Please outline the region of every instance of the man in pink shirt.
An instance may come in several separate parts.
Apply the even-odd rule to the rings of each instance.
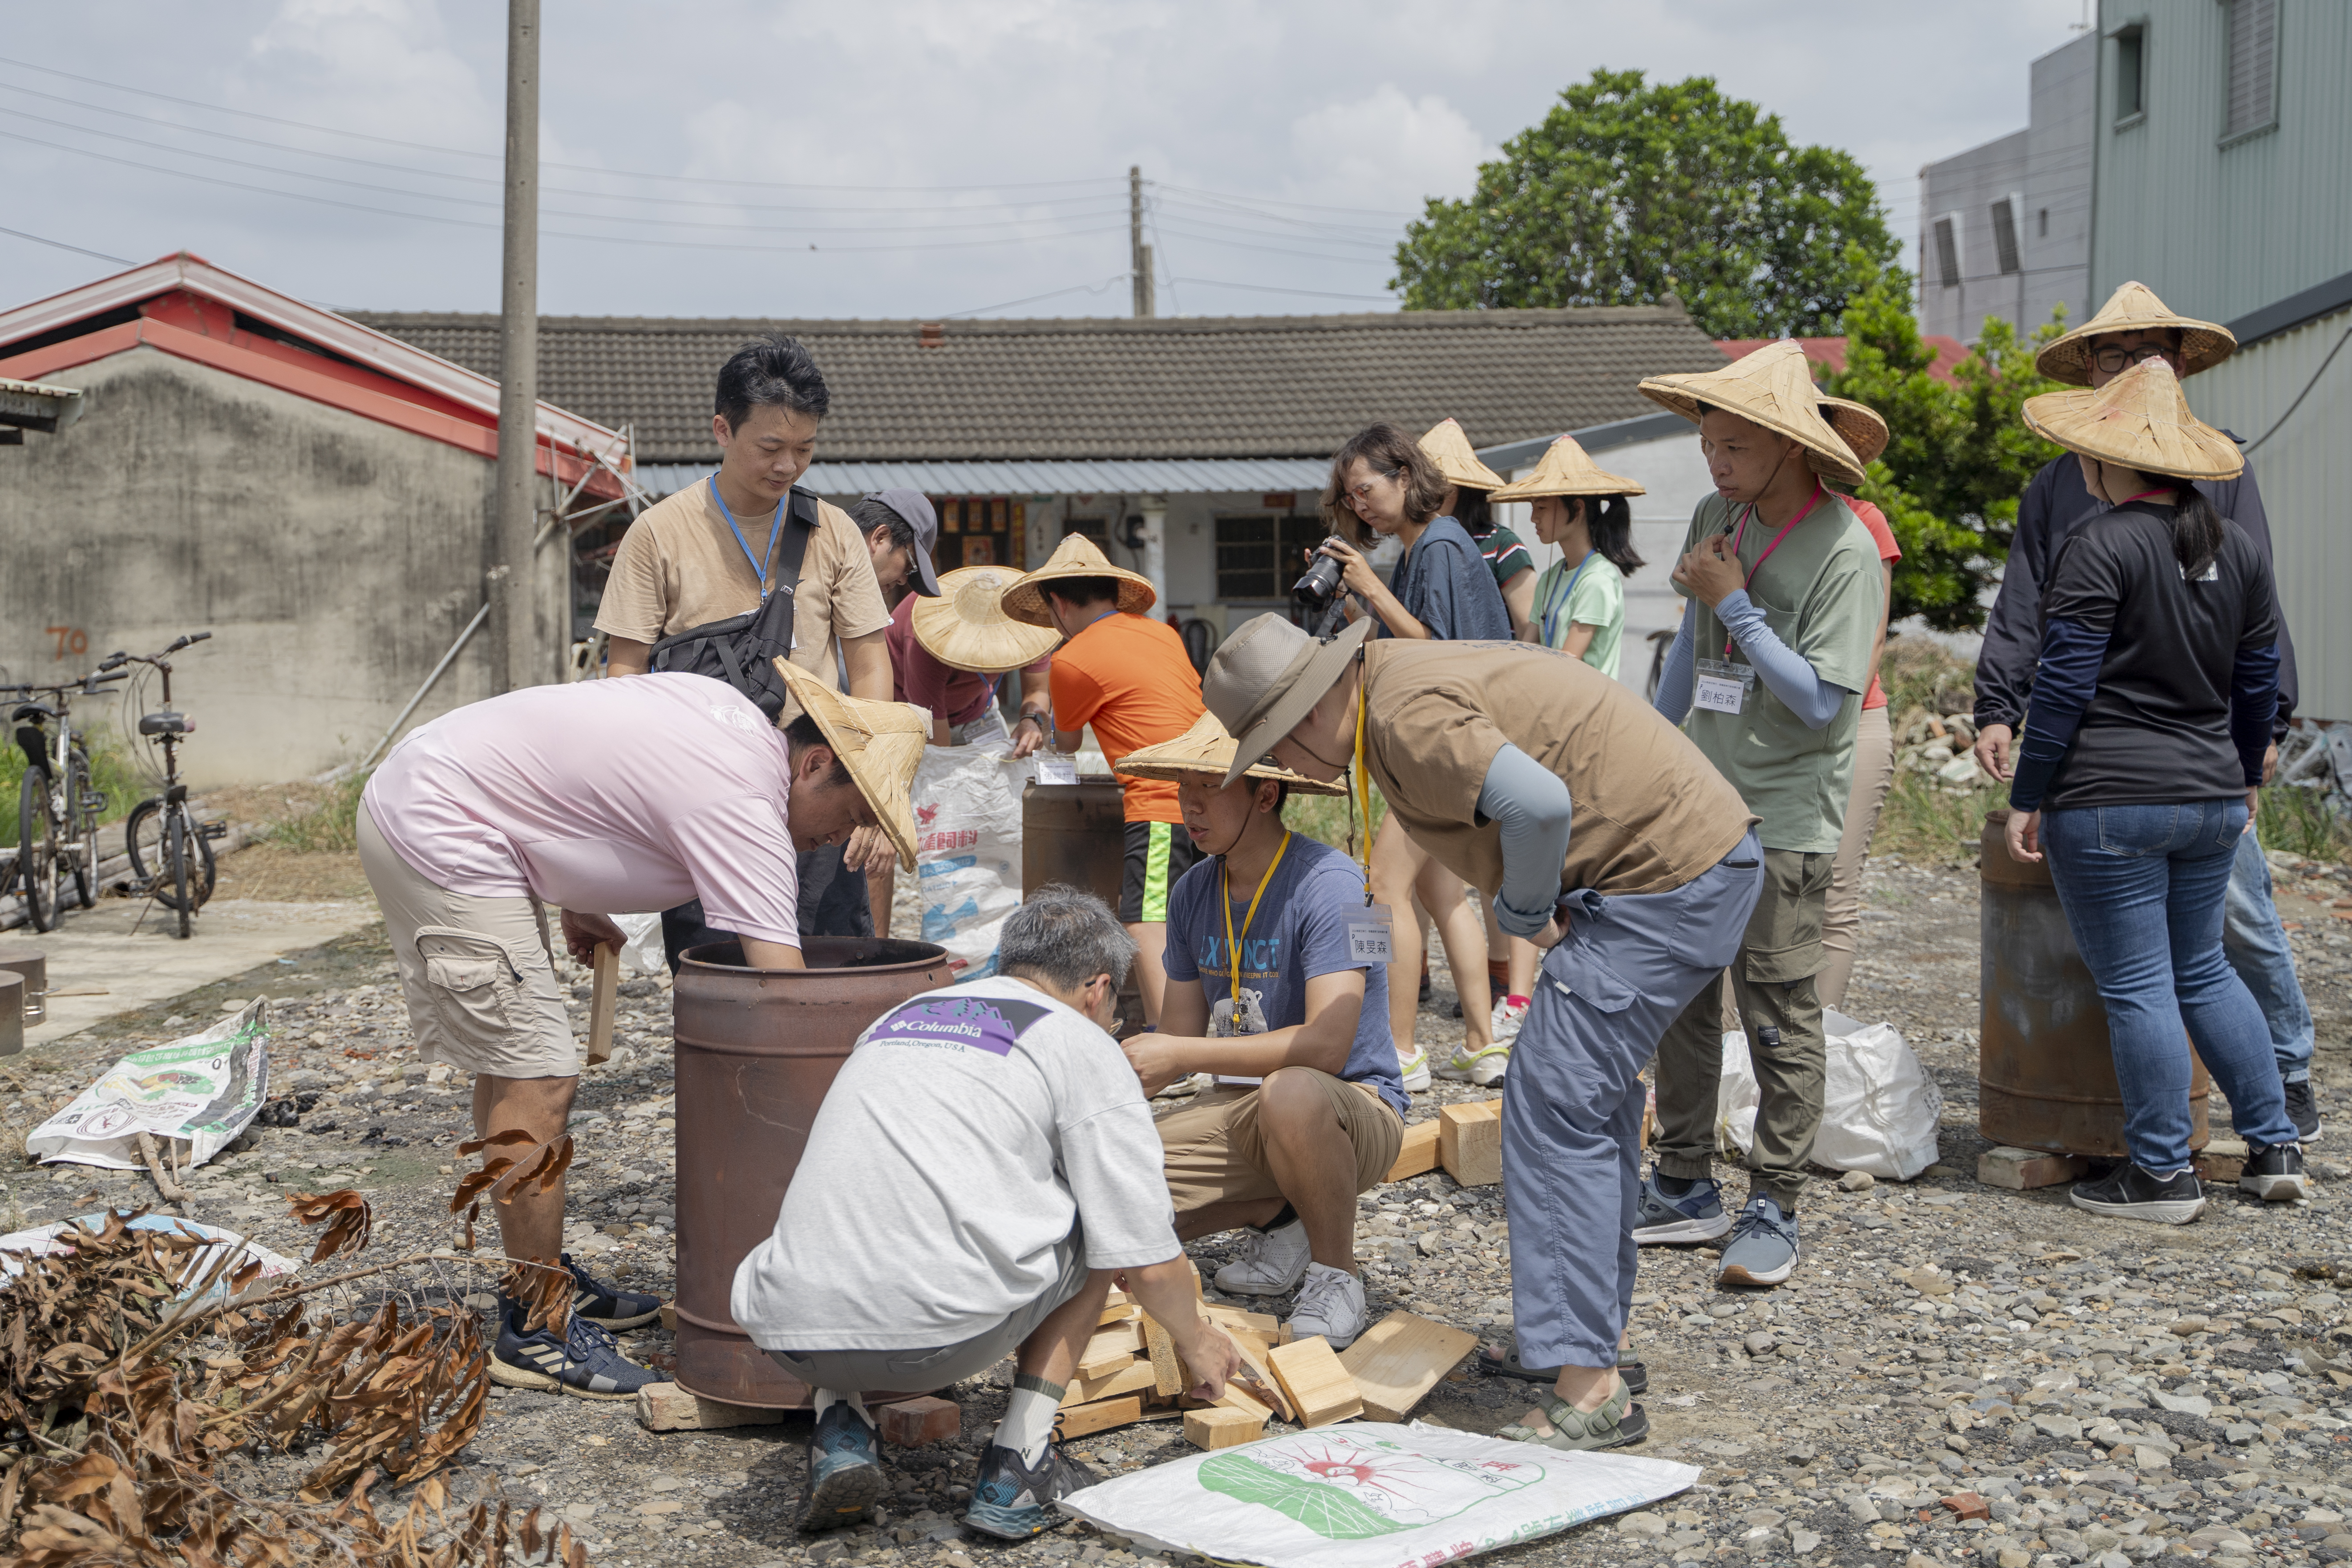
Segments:
[[[568,949],[585,963],[599,942],[621,941],[609,913],[665,909],[698,897],[714,923],[740,933],[746,965],[800,969],[796,855],[879,826],[911,868],[913,833],[906,790],[925,727],[906,706],[844,697],[780,659],[801,712],[780,731],[750,697],[718,680],[686,673],[530,688],[457,710],[406,735],[370,779],[356,826],[362,861],[383,912],[421,1060],[447,1062],[474,1075],[474,1135],[520,1130],[541,1142],[563,1132],[577,1085],[579,1061],[546,928],[544,905],[559,905]],[[516,1194],[495,1210],[509,1258],[559,1262],[574,1278],[574,1310],[567,1332],[522,1331],[523,1310],[505,1295],[489,1373],[499,1384],[618,1400],[659,1376],[623,1358],[609,1331],[650,1321],[659,1300],[597,1281],[560,1250],[565,1193],[560,1181],[547,1193]]]

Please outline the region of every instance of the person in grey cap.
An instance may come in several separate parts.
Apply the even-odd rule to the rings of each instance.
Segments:
[[[1486,1369],[1550,1384],[1531,1412],[1496,1435],[1563,1449],[1612,1448],[1646,1436],[1647,1416],[1632,1400],[1647,1375],[1624,1347],[1638,1255],[1633,1241],[1644,1088],[1638,1077],[1664,1030],[1735,952],[1761,887],[1762,854],[1743,802],[1697,750],[1633,690],[1561,651],[1523,642],[1365,641],[1369,619],[1321,642],[1276,615],[1249,620],[1221,646],[1203,674],[1203,702],[1240,742],[1226,783],[1263,759],[1326,782],[1353,771],[1358,795],[1376,784],[1404,830],[1436,860],[1492,899],[1501,928],[1544,951],[1541,977],[1514,1049],[1502,1110],[1503,1173],[1509,1212],[1516,1344],[1484,1358]],[[1370,904],[1366,871],[1365,946],[1380,948],[1387,911]]]
[[[877,580],[887,600],[894,601],[901,588],[924,596],[936,596],[940,591],[932,559],[939,530],[936,510],[921,491],[906,489],[892,489],[866,494],[849,514],[866,539]]]

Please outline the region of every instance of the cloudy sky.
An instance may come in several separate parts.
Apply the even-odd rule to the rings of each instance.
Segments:
[[[541,308],[549,313],[793,317],[1128,314],[1127,168],[1145,172],[1160,314],[1247,314],[1389,309],[1394,241],[1425,198],[1467,192],[1478,164],[1596,67],[1705,76],[1779,114],[1793,140],[1843,146],[1870,167],[1898,233],[1913,237],[1918,165],[2024,125],[2029,59],[2070,39],[2083,0],[1653,0],[1611,5],[1446,0],[697,0],[695,5],[544,0]],[[481,0],[84,0],[20,10],[0,38],[0,309],[115,271],[113,263],[27,237],[140,261],[182,247],[287,292],[339,309],[489,310],[497,307],[505,7]]]

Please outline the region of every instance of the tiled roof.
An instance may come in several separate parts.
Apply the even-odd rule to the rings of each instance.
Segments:
[[[1935,359],[1927,368],[1931,377],[1951,384],[1958,384],[1952,370],[1973,351],[1955,338],[1940,334],[1923,334],[1921,342],[1935,351]],[[1809,362],[1835,374],[1845,370],[1848,340],[1843,336],[1795,339]],[[1774,341],[1766,339],[1720,340],[1715,345],[1731,359],[1738,360]]]
[[[610,426],[635,425],[640,463],[714,461],[708,428],[716,370],[737,346],[758,332],[787,331],[806,342],[825,374],[833,400],[819,454],[829,460],[1324,457],[1367,422],[1386,417],[1416,431],[1452,415],[1481,446],[1577,429],[1651,411],[1634,386],[1645,375],[1719,368],[1724,356],[1678,310],[1653,306],[1287,317],[1001,320],[946,322],[928,347],[922,322],[542,317],[540,396]],[[495,315],[353,312],[352,319],[489,376],[498,374],[499,326]]]

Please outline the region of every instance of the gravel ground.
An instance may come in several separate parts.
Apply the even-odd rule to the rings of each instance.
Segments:
[[[1646,1511],[1529,1544],[1506,1555],[1532,1563],[1834,1563],[2121,1568],[2169,1552],[2231,1564],[2352,1558],[2352,1321],[2341,1159],[2352,1086],[2352,871],[2319,867],[2281,876],[2320,1033],[2321,1103],[2339,1129],[2312,1152],[2322,1184],[2310,1203],[2267,1206],[2221,1189],[2200,1224],[2175,1229],[2099,1219],[2067,1206],[2063,1188],[2018,1194],[1976,1184],[1977,884],[1973,868],[1885,861],[1871,868],[1865,945],[1847,1011],[1899,1026],[1943,1089],[1942,1163],[1909,1185],[1816,1184],[1802,1212],[1807,1257],[1791,1286],[1762,1293],[1716,1289],[1710,1248],[1645,1252],[1633,1332],[1651,1371],[1649,1453],[1706,1466],[1698,1486]],[[571,1518],[600,1563],[972,1563],[1135,1559],[1076,1526],[1018,1549],[967,1542],[954,1522],[1009,1380],[1009,1366],[960,1387],[964,1435],[956,1444],[887,1454],[901,1484],[878,1526],[809,1539],[788,1529],[807,1418],[707,1434],[646,1434],[625,1405],[499,1391],[457,1474],[457,1494],[490,1486]],[[308,1238],[282,1218],[281,1193],[358,1185],[376,1205],[376,1257],[446,1243],[455,1142],[467,1134],[467,1090],[416,1064],[380,931],[359,934],[0,1064],[16,1094],[6,1118],[27,1129],[122,1051],[184,1033],[231,1003],[268,994],[279,1031],[278,1085],[320,1095],[296,1128],[258,1130],[255,1145],[194,1173],[191,1213],[307,1257]],[[617,1059],[583,1078],[567,1244],[618,1281],[667,1294],[672,1278],[672,1153],[667,987],[643,980],[624,986]],[[1499,1187],[1465,1189],[1434,1173],[1368,1194],[1359,1241],[1375,1314],[1401,1306],[1501,1339],[1510,1328],[1506,1215]],[[3,1198],[11,1227],[153,1195],[145,1177],[66,1167],[15,1171]],[[1524,1386],[1463,1368],[1441,1384],[1417,1414],[1459,1429],[1491,1431],[1528,1407]],[[1189,1453],[1173,1422],[1104,1433],[1073,1447],[1100,1471],[1117,1473]],[[1442,964],[1422,1030],[1434,1056],[1460,1037]],[[670,1338],[656,1328],[625,1337],[641,1361],[664,1356]],[[1413,1111],[1484,1094],[1442,1082]],[[1942,1501],[1970,1490],[1990,1517],[1961,1519]],[[1215,1240],[1194,1249],[1205,1275],[1231,1251]]]

